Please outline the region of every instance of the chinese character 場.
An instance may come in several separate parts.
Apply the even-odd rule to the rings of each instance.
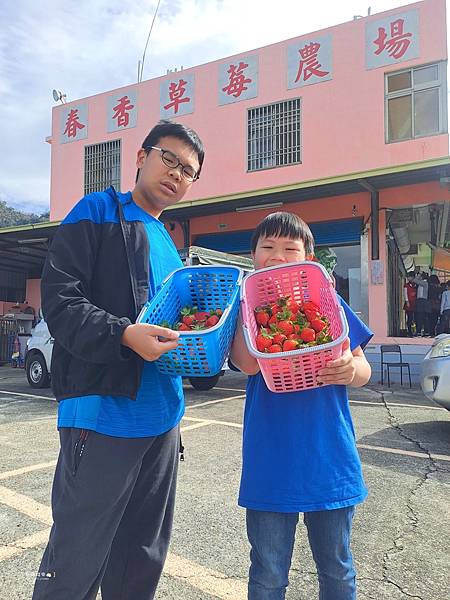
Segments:
[[[385,28],[382,27],[378,28],[378,38],[372,42],[379,47],[374,53],[379,56],[387,47],[388,54],[396,59],[403,57],[411,42],[408,38],[412,37],[412,33],[404,33],[404,19],[399,19],[390,23],[391,39],[386,41],[387,35]]]

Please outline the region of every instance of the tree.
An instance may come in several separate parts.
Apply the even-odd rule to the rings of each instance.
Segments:
[[[19,225],[23,225],[49,221],[49,210],[39,215],[34,213],[23,212],[8,206],[5,201],[0,201],[0,227],[5,227]]]

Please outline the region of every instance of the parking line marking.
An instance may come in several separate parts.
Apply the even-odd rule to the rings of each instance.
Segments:
[[[247,597],[247,583],[243,581],[229,577],[222,573],[199,564],[180,556],[169,553],[164,568],[163,572],[168,575],[183,581],[206,594],[210,595],[219,600],[245,600]]]
[[[450,456],[446,455],[430,453],[430,455],[426,453],[411,451],[403,450],[392,448],[380,446],[375,446],[363,444],[357,444],[357,447],[363,449],[379,451],[393,454],[409,456],[418,458],[422,458],[429,459],[430,457],[435,460],[445,461],[450,462]]]
[[[439,410],[447,410],[441,407],[425,405],[421,405],[402,403],[396,403],[386,402],[387,406],[392,407],[418,408],[422,409]],[[367,401],[349,400],[350,404],[372,405],[377,406],[384,407],[384,404],[381,400],[378,402]]]
[[[180,431],[183,432],[204,427],[213,423],[210,421],[205,421],[203,422],[199,422],[195,424],[186,426],[180,428]]]
[[[15,470],[3,472],[0,473],[0,480],[8,479],[9,478],[36,471],[56,466],[57,461],[53,460],[45,463],[41,463],[20,468]]]
[[[17,392],[8,391],[4,390],[0,390],[0,394],[6,394],[25,397],[41,399],[50,400],[55,400],[55,397],[51,396],[51,397],[37,395]]]
[[[0,486],[0,503],[4,504],[16,510],[21,513],[46,524],[51,525],[53,521],[50,507],[34,500],[34,499],[3,486]]]
[[[0,546],[0,562],[21,554],[27,550],[46,544],[49,538],[50,528],[45,529],[15,541],[8,545]]]
[[[228,397],[226,398],[213,400],[209,401],[205,401],[205,402],[192,405],[186,406],[186,410],[205,406],[220,403],[222,402],[245,398],[245,395],[239,395],[237,396]]]
[[[217,390],[227,391],[242,392],[246,393],[246,389],[230,388],[221,387],[215,386],[214,389]]]

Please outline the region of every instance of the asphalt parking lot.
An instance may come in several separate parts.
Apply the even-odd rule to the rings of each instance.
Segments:
[[[399,600],[409,598],[428,600],[447,600],[449,552],[450,546],[448,488],[450,481],[450,414],[427,400],[418,389],[372,387],[351,391],[351,404],[366,481],[370,490],[369,499],[357,509],[353,537],[353,547],[358,576],[360,600]],[[235,505],[240,469],[240,451],[245,377],[228,372],[213,391],[199,392],[186,385],[186,413],[182,426],[187,459],[180,465],[176,519],[170,553],[157,596],[157,600],[245,600],[248,563],[248,550],[244,527],[244,511]],[[0,600],[30,600],[35,576],[51,524],[50,497],[51,483],[58,450],[58,440],[55,424],[56,405],[49,390],[31,390],[22,371],[0,366]],[[299,526],[287,600],[313,600],[318,597],[315,571],[303,527]]]

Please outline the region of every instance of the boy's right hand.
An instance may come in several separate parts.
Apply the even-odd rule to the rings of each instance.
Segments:
[[[122,345],[128,347],[137,353],[145,360],[151,362],[155,361],[163,354],[177,348],[178,344],[179,333],[173,330],[155,325],[141,323],[129,325],[123,332],[121,341]],[[165,341],[161,341],[160,338],[165,338]]]

